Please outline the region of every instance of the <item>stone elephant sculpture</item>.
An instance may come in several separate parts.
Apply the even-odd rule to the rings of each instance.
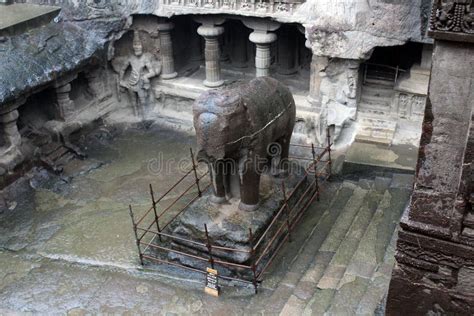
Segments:
[[[197,137],[198,151],[198,160],[208,162],[213,188],[212,202],[223,203],[237,191],[240,196],[239,209],[244,210],[255,210],[258,206],[260,177],[263,167],[272,161],[271,144],[279,153],[278,165],[284,169],[280,163],[288,158],[290,141],[295,123],[296,112],[294,99],[289,89],[279,81],[269,77],[260,77],[247,82],[240,82],[219,90],[211,90],[204,93],[193,103],[193,119]],[[231,183],[239,183],[239,190],[231,190]]]

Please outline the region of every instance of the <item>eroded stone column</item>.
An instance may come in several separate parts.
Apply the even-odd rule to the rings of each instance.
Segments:
[[[71,116],[74,111],[74,102],[70,98],[69,94],[71,90],[71,84],[69,83],[59,85],[55,85],[55,89],[57,97],[57,115],[59,120],[65,121]]]
[[[256,77],[266,76],[270,76],[271,54],[270,48],[272,42],[276,41],[277,37],[276,33],[271,33],[279,28],[280,26],[279,22],[261,20],[251,19],[245,20],[243,22],[246,26],[254,30],[249,36],[250,41],[256,44],[256,55],[255,59],[256,73]]]
[[[204,37],[205,41],[205,62],[206,78],[204,81],[204,85],[212,88],[221,86],[224,82],[221,77],[220,58],[219,42],[218,37],[224,32],[224,28],[221,26],[212,25],[208,24],[202,24],[198,29],[198,34]]]
[[[162,62],[162,69],[161,78],[166,80],[167,79],[172,79],[177,76],[177,72],[175,71],[173,51],[171,34],[171,30],[174,28],[174,24],[170,22],[163,23],[159,23],[158,27],[160,39],[160,45],[161,49],[160,50]]]
[[[313,54],[311,63],[310,80],[310,84],[308,97],[308,101],[315,107],[320,107],[321,103],[321,99],[320,90],[322,78],[325,76],[325,72],[324,72],[328,65],[329,61],[330,60],[326,57],[314,55]]]
[[[18,107],[23,104],[26,100],[25,98],[14,101],[10,104],[4,105],[1,107],[4,108],[0,112],[0,134],[2,138],[0,150],[0,175],[3,175],[7,171],[11,171],[16,166],[23,161],[23,156],[20,149],[21,143],[21,135],[18,130],[17,121],[19,117]]]

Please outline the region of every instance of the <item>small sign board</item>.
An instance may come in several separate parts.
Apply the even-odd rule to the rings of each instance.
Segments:
[[[206,293],[215,297],[218,297],[219,293],[218,280],[218,275],[217,270],[211,268],[207,268],[206,281],[205,293]]]

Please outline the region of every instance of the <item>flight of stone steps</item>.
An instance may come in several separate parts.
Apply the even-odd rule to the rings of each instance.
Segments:
[[[377,80],[368,78],[362,87],[361,98],[359,105],[358,117],[359,127],[358,133],[356,137],[357,141],[363,141],[389,144],[393,138],[395,133],[397,124],[394,120],[387,119],[391,113],[391,104],[394,96],[393,81]]]
[[[253,299],[252,312],[264,312],[271,315],[376,315],[387,292],[394,260],[395,234],[401,216],[410,196],[413,179],[412,175],[393,174],[389,176],[361,179],[338,181],[327,184],[319,202],[313,204],[307,211],[293,239],[294,246],[288,244],[281,254],[277,256],[273,267],[265,276],[262,285],[264,290]]]

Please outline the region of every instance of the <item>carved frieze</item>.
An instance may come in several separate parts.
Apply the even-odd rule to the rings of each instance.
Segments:
[[[429,35],[436,39],[460,41],[474,42],[474,0],[434,0],[432,10],[430,21]]]

